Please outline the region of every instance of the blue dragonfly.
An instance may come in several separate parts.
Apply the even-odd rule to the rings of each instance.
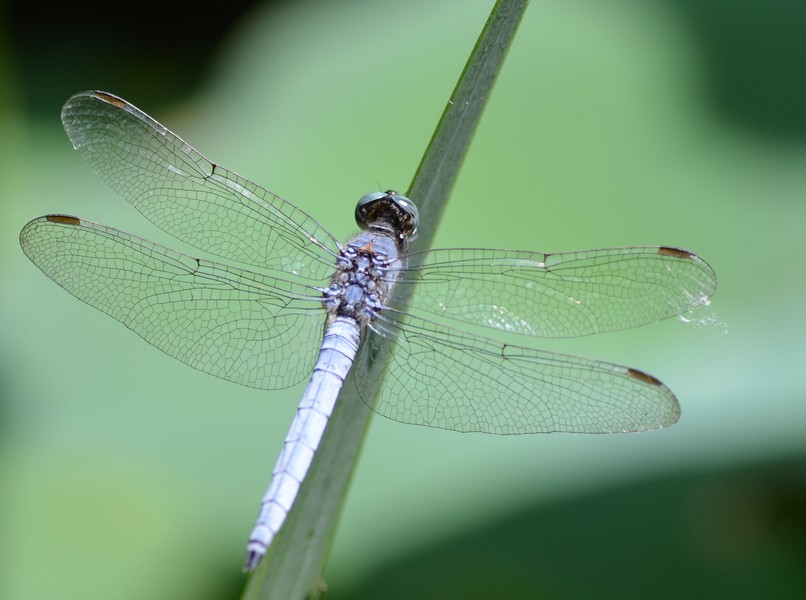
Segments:
[[[70,215],[46,215],[27,223],[19,237],[24,253],[48,276],[72,294],[118,320],[160,350],[201,371],[253,388],[276,390],[309,381],[275,467],[247,547],[246,570],[255,568],[279,531],[305,477],[348,371],[355,367],[357,392],[375,412],[401,422],[466,432],[509,434],[558,432],[597,433],[643,431],[666,427],[678,421],[681,409],[673,393],[655,377],[638,369],[496,341],[462,328],[468,326],[522,336],[524,340],[573,337],[629,329],[687,313],[708,302],[716,287],[716,274],[704,260],[688,250],[663,246],[625,247],[560,253],[464,248],[408,252],[420,219],[414,202],[390,190],[363,195],[354,211],[361,233],[342,244],[304,210],[206,158],[177,135],[123,99],[102,91],[76,93],[64,106],[61,118],[70,140],[98,175],[145,217],[182,242],[222,261],[216,262],[180,252],[104,225]],[[391,366],[381,378],[362,377],[376,348],[365,342],[367,329],[392,341]]]

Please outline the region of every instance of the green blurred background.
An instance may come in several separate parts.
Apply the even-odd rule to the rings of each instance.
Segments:
[[[489,246],[551,251],[636,244],[684,246],[706,257],[720,276],[713,305],[690,324],[672,321],[625,333],[545,343],[543,347],[620,362],[656,374],[678,394],[684,412],[680,423],[664,432],[618,436],[466,436],[373,419],[325,577],[331,598],[805,597],[806,593],[806,308],[806,235],[806,6],[803,2],[692,0],[543,0],[530,6],[478,131],[437,237],[436,246]],[[302,206],[342,239],[353,231],[352,208],[359,195],[378,187],[405,189],[493,2],[457,0],[394,2],[310,0],[207,8],[164,4],[109,5],[109,14],[83,12],[76,6],[5,5],[0,26],[0,198],[3,203],[0,316],[0,598],[235,599],[243,586],[242,549],[302,388],[266,394],[217,380],[169,359],[115,322],[66,294],[24,258],[16,237],[27,220],[53,211],[79,215],[181,248],[106,188],[72,150],[59,121],[60,104],[75,91],[96,87],[120,94],[176,131],[207,155]]]

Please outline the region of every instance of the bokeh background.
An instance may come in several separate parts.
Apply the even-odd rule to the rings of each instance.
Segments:
[[[635,244],[686,246],[710,260],[720,279],[713,305],[687,325],[675,320],[628,332],[543,344],[546,348],[626,363],[657,375],[677,393],[683,409],[682,421],[669,430],[637,435],[500,437],[449,433],[373,419],[325,576],[329,598],[805,597],[806,593],[806,267],[806,4],[784,0],[542,0],[530,6],[478,131],[437,237],[436,246],[489,246],[552,251]],[[75,91],[96,87],[120,94],[163,122],[212,158],[297,203],[342,239],[353,232],[353,202],[367,190],[407,185],[493,2],[457,0],[397,2],[303,0],[215,6],[160,4],[109,5],[107,14],[70,5],[5,4],[0,25],[0,270],[0,598],[235,599],[243,586],[243,545],[302,388],[263,393],[205,376],[161,354],[120,325],[63,292],[25,259],[16,237],[27,220],[53,211],[76,214],[179,247],[105,187],[71,148],[58,120],[61,103]]]

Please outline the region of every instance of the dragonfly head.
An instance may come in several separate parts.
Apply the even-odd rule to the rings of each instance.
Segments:
[[[384,192],[379,191],[366,194],[358,202],[355,212],[355,218],[358,225],[365,231],[378,230],[388,232],[398,237],[412,239],[416,236],[419,223],[419,211],[412,201],[392,190]]]

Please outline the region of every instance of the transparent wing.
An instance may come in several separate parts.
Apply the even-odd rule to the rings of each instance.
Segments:
[[[325,278],[332,271],[339,244],[318,222],[292,204],[248,180],[213,163],[165,127],[123,99],[104,92],[87,91],[77,94],[68,100],[62,111],[63,125],[74,146],[102,179],[153,223],[178,239],[211,254],[227,259],[315,279]]]
[[[230,381],[257,388],[276,389],[294,385],[310,374],[321,340],[324,314],[318,292],[306,286],[220,264],[197,259],[120,231],[75,217],[51,215],[33,220],[23,228],[19,238],[24,252],[45,274],[79,299],[97,308],[121,322],[162,351],[195,368]]]
[[[559,338],[581,336],[636,327],[689,312],[701,304],[707,304],[716,287],[716,274],[703,259],[688,251],[669,247],[624,247],[553,254],[505,250],[477,249],[438,249],[409,255],[410,264],[419,266],[400,270],[399,286],[416,285],[408,309],[429,318],[447,319],[530,336]]]
[[[354,376],[359,393],[376,412],[397,421],[466,432],[510,434],[562,432],[585,433],[633,432],[665,427],[677,422],[680,412],[678,402],[670,390],[654,377],[640,371],[604,362],[509,345],[447,328],[432,322],[386,310],[375,325],[384,335],[395,338],[392,353],[381,354],[375,334],[368,336],[358,355],[356,368],[364,370],[377,360],[391,360],[391,365],[381,380]],[[374,407],[369,401],[378,391],[380,395]]]

